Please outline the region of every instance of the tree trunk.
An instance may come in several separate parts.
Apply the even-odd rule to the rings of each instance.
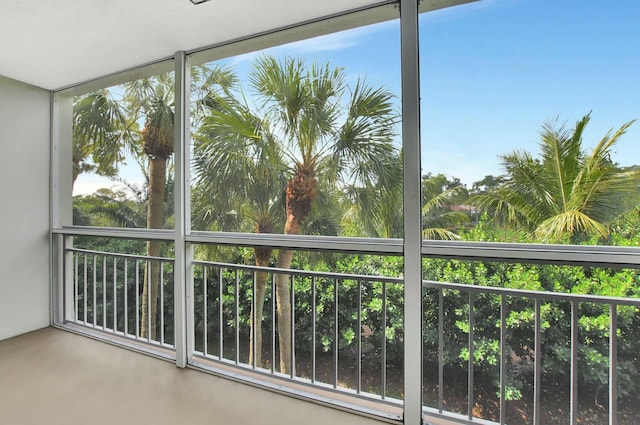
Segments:
[[[284,230],[285,234],[298,235],[303,221],[308,217],[311,211],[311,207],[316,198],[317,184],[315,176],[315,169],[299,165],[296,169],[294,176],[288,183],[286,189],[286,211],[287,217]],[[280,357],[280,371],[285,374],[295,373],[293,361],[294,357],[293,348],[291,344],[292,338],[291,317],[291,301],[290,274],[276,274],[276,284],[278,328]],[[276,268],[290,269],[294,251],[280,249],[276,261]]]
[[[149,337],[153,340],[157,340],[157,308],[159,292],[160,274],[160,263],[157,261],[151,261],[145,269],[142,297],[141,314],[141,337],[145,338]],[[150,158],[149,167],[149,193],[147,219],[147,228],[152,229],[161,229],[164,225],[164,202],[166,182],[166,158]],[[158,257],[161,253],[161,241],[148,241],[146,248],[146,256]]]
[[[250,324],[251,328],[250,339],[249,364],[253,366],[253,357],[255,351],[255,366],[262,367],[262,321],[268,273],[264,271],[258,271],[255,275],[256,284],[254,297],[255,301],[252,307],[250,319]],[[272,252],[271,248],[254,248],[256,266],[263,267],[268,267]]]
[[[277,311],[280,360],[280,373],[288,374],[292,372],[292,360],[291,334],[292,330],[291,325],[291,301],[290,274],[276,274],[276,281]],[[276,268],[290,269],[294,251],[281,249],[278,253],[276,264]],[[300,221],[292,214],[287,214],[287,220],[285,226],[285,234],[299,234],[300,226]]]

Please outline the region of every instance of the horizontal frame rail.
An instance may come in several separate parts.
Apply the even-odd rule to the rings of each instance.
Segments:
[[[71,236],[82,236],[105,237],[128,239],[165,241],[170,242],[174,240],[174,230],[156,229],[129,228],[95,227],[71,226],[63,226],[65,227],[52,229],[52,234],[57,234]]]
[[[563,293],[514,289],[454,283],[447,283],[427,280],[423,280],[423,288],[450,289],[466,292],[489,294],[537,299],[544,299],[558,301],[582,302],[600,304],[623,305],[634,306],[640,308],[640,298],[628,298],[604,296],[574,294],[570,293]]]
[[[421,250],[422,258],[462,259],[484,261],[516,262],[562,265],[601,266],[632,268],[640,268],[640,248],[628,247],[592,245],[526,244],[497,242],[476,242],[423,240]],[[351,253],[387,255],[403,255],[403,239],[359,238],[344,237],[222,232],[195,232],[186,235],[185,241],[191,243],[214,244],[224,246],[264,247]],[[174,241],[174,231],[158,229],[104,228],[75,226],[52,229],[52,233],[73,236],[87,236],[166,241]]]
[[[640,268],[640,248],[628,247],[592,245],[525,244],[494,242],[431,241],[430,241],[423,241],[422,248],[422,255],[427,258],[460,259],[484,261],[518,262],[563,265],[602,266],[636,268]]]
[[[398,255],[403,253],[402,239],[364,238],[321,236],[310,236],[275,234],[236,233],[230,232],[194,232],[187,236],[187,241],[194,243],[207,243],[228,246],[240,246],[263,247],[343,252],[348,253],[366,253],[388,255]]]
[[[83,253],[87,254],[105,256],[127,258],[127,259],[148,260],[152,260],[168,262],[174,262],[175,260],[169,257],[149,256],[142,255],[124,254],[117,253],[105,251],[90,250],[78,248],[66,248],[66,252],[70,252]]]

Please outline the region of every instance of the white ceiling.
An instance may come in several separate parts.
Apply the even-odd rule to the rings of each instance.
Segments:
[[[171,56],[177,51],[187,51],[338,13],[379,3],[381,0],[212,0],[195,6],[188,0],[0,0],[0,75],[47,89],[54,90]]]

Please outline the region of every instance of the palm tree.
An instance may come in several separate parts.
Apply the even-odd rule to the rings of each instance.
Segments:
[[[286,188],[286,219],[284,229],[284,234],[299,234],[303,223],[309,216],[317,197],[317,176],[337,184],[347,186],[352,185],[373,186],[379,178],[383,183],[389,181],[388,167],[395,150],[392,144],[394,133],[395,116],[392,103],[392,94],[381,88],[376,88],[359,79],[351,92],[344,121],[340,122],[341,100],[347,90],[342,69],[315,64],[306,70],[303,60],[287,57],[281,63],[274,58],[261,57],[251,76],[251,81],[267,110],[267,116],[277,123],[283,137],[280,145],[285,149],[290,160],[290,176]],[[278,299],[278,323],[281,373],[291,373],[290,274],[277,274],[276,279],[276,291]],[[290,269],[294,251],[281,249],[277,254],[276,268]]]
[[[402,151],[397,158],[389,167],[390,174],[394,176],[386,187],[379,184],[373,187],[365,188],[358,187],[349,189],[355,193],[348,192],[346,196],[359,201],[351,201],[345,217],[346,221],[357,221],[366,235],[380,238],[402,238],[403,226],[402,202],[403,194]],[[458,182],[451,182],[443,174],[433,175],[428,174],[422,177],[422,209],[423,239],[456,240],[460,238],[452,229],[468,223],[469,219],[468,214],[458,211],[453,211],[451,207],[466,200],[466,188]]]
[[[462,201],[466,193],[466,189],[463,185],[449,182],[445,176],[441,174],[435,175],[426,174],[422,179],[422,214],[423,238],[433,240],[457,240],[461,238],[455,233],[451,229],[467,223],[469,219],[468,215],[459,211],[452,211],[451,207],[458,201]]]
[[[263,122],[244,105],[232,97],[224,96],[209,102],[212,106],[194,137],[194,175],[195,179],[194,214],[194,224],[199,228],[220,230],[253,231],[257,233],[272,233],[283,220],[282,207],[282,189],[285,183],[283,162],[267,124]],[[252,305],[250,321],[251,327],[249,363],[260,366],[262,362],[262,319],[268,273],[258,270],[255,277],[256,288],[255,301]],[[254,247],[255,264],[259,267],[269,267],[273,249],[265,247]],[[214,97],[208,94],[210,101]]]
[[[135,132],[129,128],[127,119],[123,108],[113,97],[108,89],[102,89],[74,98],[72,133],[73,142],[72,157],[73,170],[72,185],[81,173],[92,172],[105,176],[113,176],[117,174],[118,167],[124,160],[124,150],[129,148],[135,155],[138,144]]]
[[[473,197],[473,201],[479,208],[502,214],[511,222],[525,227],[537,240],[558,242],[568,237],[573,243],[588,234],[605,238],[609,232],[608,226],[618,217],[639,201],[640,172],[632,170],[622,171],[611,160],[612,152],[617,142],[634,121],[627,122],[614,132],[610,130],[599,142],[591,153],[583,152],[582,136],[591,114],[586,114],[571,130],[551,122],[544,125],[541,132],[540,157],[536,159],[527,151],[515,151],[501,157],[506,173],[504,185],[494,191]]]
[[[353,227],[357,222],[358,228],[350,230],[356,236],[364,235],[376,238],[401,238],[403,233],[403,217],[402,213],[403,199],[403,157],[401,151],[388,166],[388,172],[391,177],[388,181],[378,181],[375,185],[361,186],[351,186],[345,191],[347,200],[343,220],[347,225]]]
[[[163,228],[165,220],[165,193],[167,185],[167,163],[173,152],[173,78],[171,74],[163,74],[158,76],[137,80],[116,88],[112,91],[123,92],[117,102],[109,89],[104,89],[79,97],[74,103],[73,130],[74,141],[73,152],[73,182],[81,172],[93,171],[99,174],[114,177],[117,173],[118,165],[125,160],[125,147],[148,167],[146,228],[155,229]],[[141,324],[147,323],[150,318],[151,329],[142,325],[142,336],[156,339],[156,314],[160,268],[157,262],[151,261],[143,285]],[[159,256],[161,245],[160,241],[148,241],[147,246],[147,256]],[[140,123],[144,123],[140,132]],[[144,154],[147,160],[140,158]],[[146,305],[150,297],[150,306]]]
[[[217,99],[218,113],[204,119],[203,130],[214,130],[207,125],[215,125],[215,131],[202,131],[203,139],[218,140],[223,147],[212,148],[210,154],[204,154],[212,166],[204,167],[222,178],[216,178],[209,174],[208,179],[216,179],[227,187],[235,188],[239,194],[248,194],[248,188],[267,195],[262,202],[262,211],[269,211],[272,206],[283,206],[277,200],[284,195],[284,234],[300,234],[316,206],[323,189],[331,187],[357,194],[351,187],[371,187],[390,184],[392,180],[391,165],[396,157],[396,149],[393,144],[397,116],[393,104],[393,95],[386,90],[374,87],[360,79],[349,89],[342,69],[318,64],[307,65],[303,60],[287,57],[280,61],[275,58],[265,56],[258,59],[250,75],[250,84],[255,96],[250,103],[241,93],[225,101]],[[280,363],[280,372],[291,373],[290,278],[288,274],[276,274],[276,285]],[[280,249],[277,255],[275,267],[287,269],[291,266],[293,251]],[[261,169],[272,178],[267,178],[254,174]],[[260,322],[261,316],[255,311],[256,323]],[[276,184],[283,174],[285,178],[281,185]],[[257,225],[255,230],[262,231],[261,226]],[[234,166],[228,161],[236,161]],[[222,137],[210,137],[215,134]]]
[[[124,100],[128,118],[133,122],[143,121],[144,125],[140,133],[142,144],[142,151],[146,155],[148,163],[147,229],[162,229],[165,224],[165,198],[167,182],[167,164],[174,152],[174,114],[173,110],[174,88],[173,75],[169,73],[138,80],[125,84]],[[159,262],[150,260],[145,272],[142,296],[141,315],[141,336],[156,339],[158,327],[156,323],[160,276],[161,271]],[[146,255],[152,257],[159,257],[161,253],[161,241],[151,240],[147,242]],[[145,326],[148,322],[152,326]]]

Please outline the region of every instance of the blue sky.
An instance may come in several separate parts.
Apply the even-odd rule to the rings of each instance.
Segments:
[[[640,0],[593,1],[559,0],[485,0],[478,2],[423,14],[420,18],[422,148],[423,172],[440,173],[459,178],[468,186],[488,174],[502,174],[498,156],[521,148],[536,153],[542,123],[555,119],[570,126],[591,110],[591,121],[585,134],[584,147],[590,149],[610,130],[640,116]],[[350,82],[363,75],[371,83],[383,85],[400,96],[400,27],[398,19],[270,49],[266,53],[280,55],[289,54],[344,67]],[[623,165],[640,164],[640,122],[636,122],[619,143],[614,160]],[[234,67],[242,79],[260,51],[227,59],[222,61]],[[131,181],[138,180],[124,168],[122,176]]]
[[[441,173],[460,179],[469,186],[486,175],[502,173],[499,156],[520,148],[536,153],[540,129],[545,122],[556,121],[569,127],[591,111],[591,121],[584,136],[584,147],[589,150],[610,130],[640,116],[640,5],[636,0],[595,1],[545,0],[486,0],[423,14],[420,19],[422,148],[423,172]],[[268,53],[277,55],[290,54],[343,66],[354,81],[358,75],[365,75],[370,82],[383,85],[400,95],[400,50],[399,21],[392,21],[270,49]],[[614,159],[622,165],[640,164],[640,123],[636,123],[620,141]],[[226,60],[242,75],[249,69],[254,53]]]
[[[498,156],[517,148],[536,152],[540,127],[545,122],[556,118],[570,126],[591,110],[591,120],[584,138],[585,147],[592,148],[608,130],[640,116],[640,28],[638,24],[640,2],[629,0],[602,1],[490,0],[422,16],[420,24],[421,42],[423,169],[455,175],[468,184],[486,174],[501,173]],[[615,160],[624,165],[640,164],[640,123],[636,123],[620,142]]]

